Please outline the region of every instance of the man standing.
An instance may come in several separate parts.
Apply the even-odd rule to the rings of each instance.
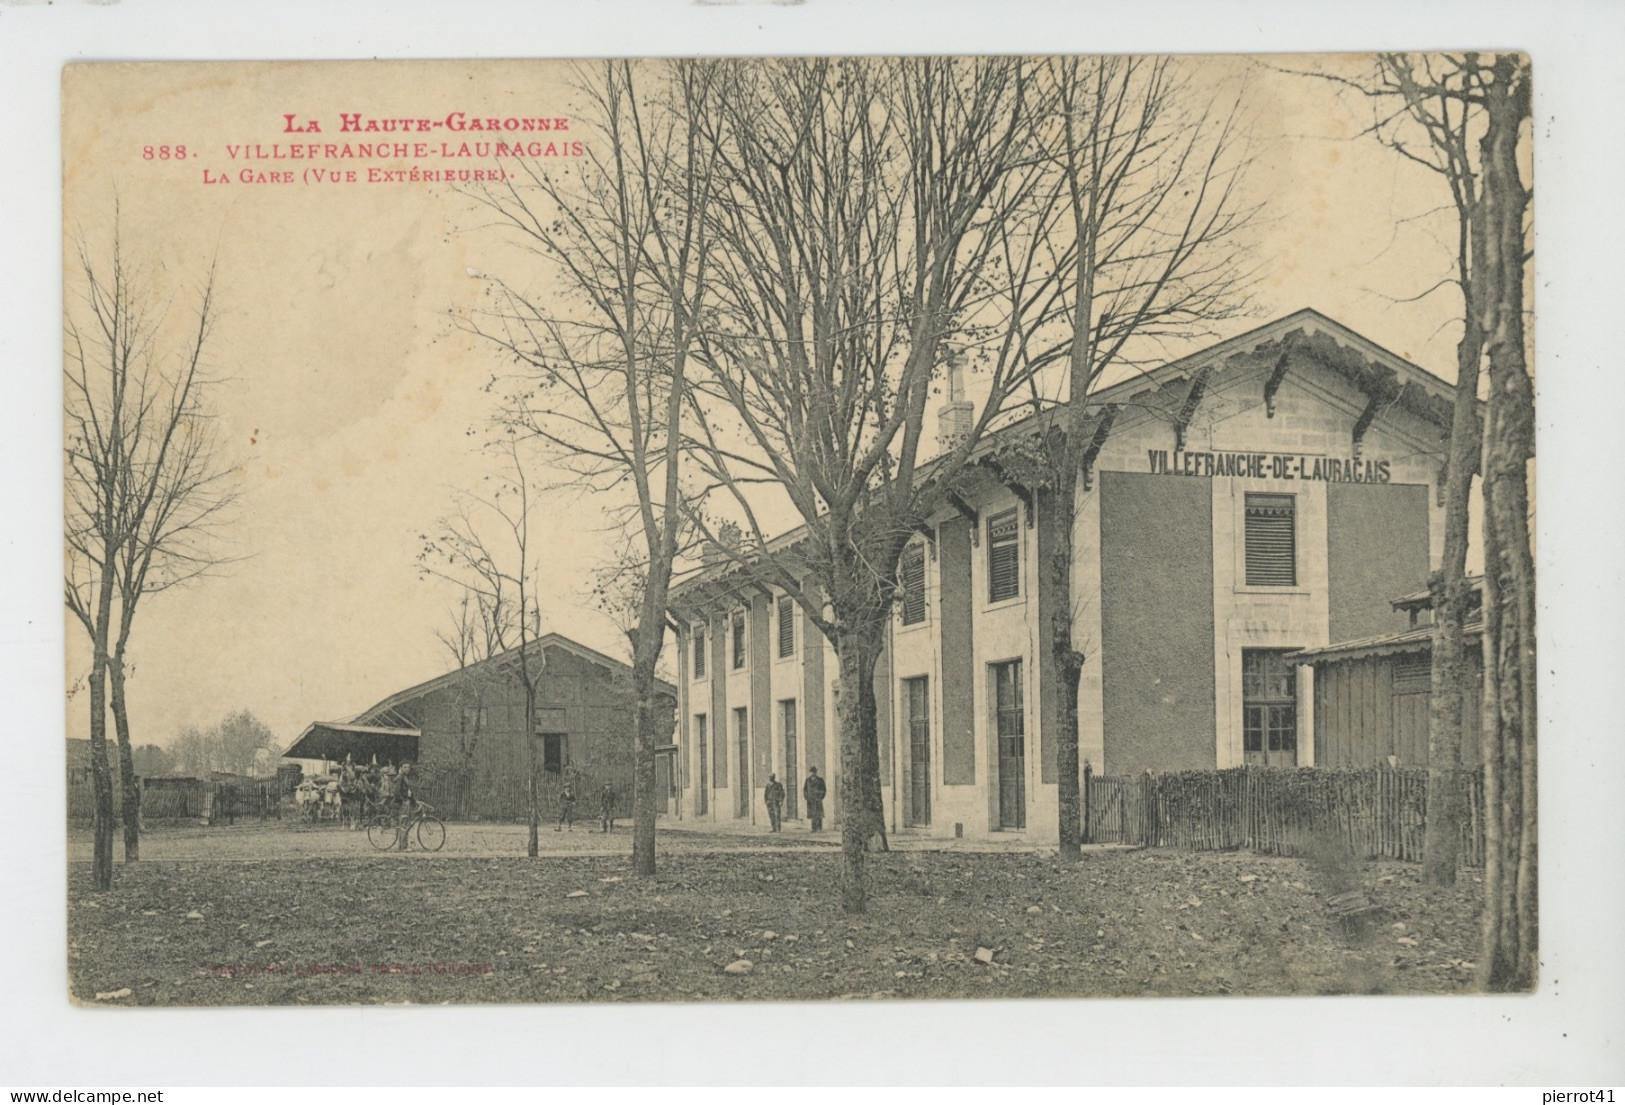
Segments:
[[[393,796],[396,807],[397,835],[397,849],[403,851],[407,850],[409,822],[416,806],[415,791],[415,780],[410,762],[404,762],[394,777]]]
[[[823,831],[823,802],[827,792],[825,780],[819,775],[817,766],[809,767],[809,774],[803,788],[803,794],[806,804],[808,817],[811,823],[811,832]]]
[[[607,834],[613,830],[615,817],[614,809],[615,799],[615,792],[611,784],[607,783],[603,787],[600,797],[601,827],[601,832]]]
[[[559,794],[560,816],[558,823],[555,827],[555,831],[568,830],[573,832],[574,807],[576,799],[573,782],[567,780]]]
[[[770,774],[769,779],[764,791],[764,798],[768,809],[772,832],[781,832],[782,809],[785,798],[785,789],[782,783],[777,780],[776,775]]]

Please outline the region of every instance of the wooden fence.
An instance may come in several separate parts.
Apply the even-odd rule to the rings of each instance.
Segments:
[[[281,817],[281,811],[275,783],[213,781],[187,777],[156,777],[138,779],[141,819],[144,824],[172,821],[200,821],[210,824],[232,824],[241,819],[268,819]],[[70,824],[82,826],[91,824],[94,811],[94,796],[89,784],[70,781],[68,813]],[[118,814],[120,792],[115,784],[115,818]]]
[[[1428,779],[1427,769],[1376,768],[1343,770],[1245,767],[1233,769],[1119,776],[1096,776],[1084,769],[1084,840],[1091,843],[1111,842],[1192,850],[1251,850],[1282,855],[1306,855],[1331,843],[1342,845],[1358,857],[1420,861],[1422,854]],[[1483,864],[1483,798],[1481,774],[1463,770],[1460,774],[1466,809],[1461,856],[1467,866]]]
[[[527,822],[529,815],[529,784],[526,775],[498,775],[469,781],[459,802],[460,779],[452,771],[425,769],[416,789],[417,796],[445,819],[465,819],[500,822]],[[620,820],[631,819],[632,797],[630,783],[606,778],[590,767],[572,765],[564,772],[538,771],[538,791],[540,819],[544,825],[558,822],[561,811],[559,796],[566,778],[573,782],[575,797],[574,816],[576,821],[596,823],[600,815],[600,794],[605,781],[610,781],[616,790],[615,815]]]

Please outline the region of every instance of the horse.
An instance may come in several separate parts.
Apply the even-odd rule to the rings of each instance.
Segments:
[[[363,781],[357,777],[343,778],[339,784],[339,818],[341,826],[347,826],[353,829],[362,829],[367,811],[367,790]]]
[[[317,820],[322,799],[322,790],[313,780],[306,780],[295,789],[295,796],[298,804],[301,820],[310,821]]]

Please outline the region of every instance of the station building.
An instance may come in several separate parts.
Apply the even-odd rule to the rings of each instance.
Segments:
[[[1092,440],[1078,485],[1073,557],[1074,642],[1087,656],[1079,692],[1080,756],[1098,775],[1263,765],[1316,766],[1315,668],[1302,654],[1331,644],[1405,632],[1410,622],[1391,600],[1423,588],[1442,551],[1443,513],[1438,501],[1453,399],[1452,386],[1314,310],[1305,309],[1089,396]],[[883,800],[890,830],[945,836],[1014,833],[1048,841],[1057,835],[1057,678],[1044,641],[1052,603],[1043,578],[1059,539],[1047,494],[1012,479],[999,454],[1045,429],[1046,414],[999,429],[980,444],[959,493],[909,546],[900,563],[902,590],[876,677]],[[801,819],[800,783],[814,766],[830,783],[826,811],[838,818],[841,786],[834,702],[835,653],[788,596],[762,589],[734,568],[712,563],[675,586],[671,605],[679,628],[677,812],[684,818],[766,822],[761,793],[770,772],[787,782],[786,816]],[[970,405],[950,402],[941,415],[948,435]]]
[[[580,812],[597,811],[597,793],[606,783],[616,790],[618,817],[631,817],[635,752],[631,669],[626,663],[552,632],[530,642],[528,654],[537,692],[534,731],[526,734],[524,689],[518,647],[396,692],[347,720],[312,722],[284,752],[283,759],[321,764],[324,770],[349,758],[358,764],[415,764],[421,796],[448,816],[484,820],[522,820],[528,817],[530,764],[534,754],[540,782],[540,802],[544,819],[557,816],[557,797],[566,780],[574,785]],[[674,746],[663,739],[657,755],[657,809],[675,815]],[[655,688],[663,725],[669,727],[678,689],[661,680]]]

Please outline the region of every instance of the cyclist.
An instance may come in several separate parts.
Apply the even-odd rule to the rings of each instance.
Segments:
[[[404,762],[395,775],[393,796],[397,809],[397,813],[402,821],[413,812],[417,805],[415,797],[415,779],[411,762]]]

